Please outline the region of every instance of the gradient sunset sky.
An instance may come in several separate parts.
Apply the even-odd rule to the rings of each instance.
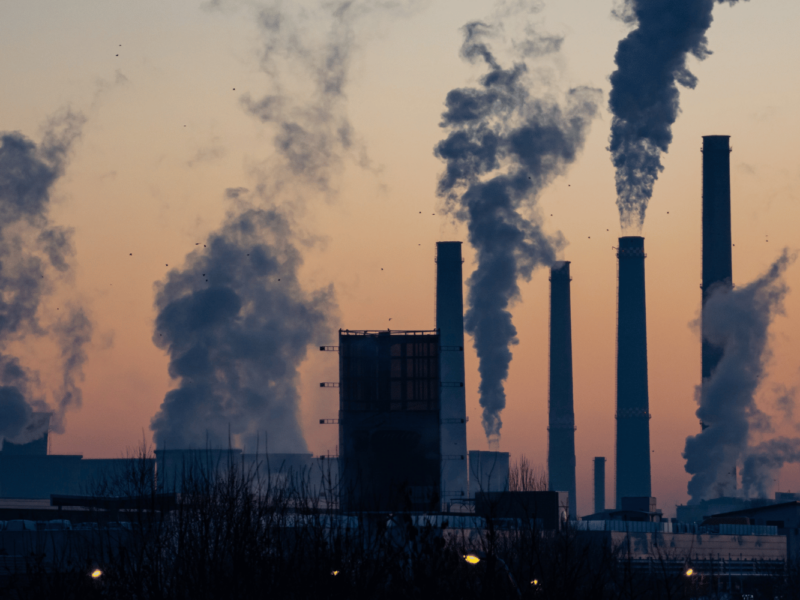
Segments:
[[[167,391],[177,386],[167,372],[168,356],[153,344],[155,287],[221,224],[231,204],[224,190],[268,185],[279,166],[273,141],[275,128],[246,112],[244,98],[264,96],[280,81],[283,97],[301,107],[308,92],[304,62],[288,52],[268,63],[262,59],[269,39],[257,16],[268,5],[296,23],[298,39],[312,52],[330,36],[332,3],[304,0],[297,2],[96,1],[6,0],[0,4],[0,131],[17,131],[39,143],[47,119],[67,107],[84,114],[87,122],[53,194],[52,222],[74,229],[74,268],[42,310],[51,312],[68,299],[80,299],[95,325],[85,370],[83,407],[67,414],[66,433],[52,436],[51,453],[117,458],[151,437],[150,424]],[[558,55],[529,61],[536,97],[583,84],[603,90],[602,109],[575,164],[542,194],[538,211],[548,233],[562,232],[568,243],[560,258],[571,261],[577,470],[579,515],[592,512],[592,457],[607,456],[607,506],[613,504],[615,423],[616,244],[620,229],[608,144],[610,123],[607,101],[616,45],[630,28],[611,14],[618,1],[580,0],[496,4],[466,0],[419,0],[374,7],[352,20],[345,94],[334,110],[352,123],[353,146],[337,155],[328,191],[285,182],[278,200],[292,212],[305,260],[300,281],[309,291],[333,284],[338,305],[337,329],[433,329],[436,241],[464,240],[465,280],[474,267],[465,227],[444,214],[435,189],[444,165],[432,152],[445,133],[439,124],[447,91],[475,83],[484,70],[459,58],[463,24],[480,19],[503,26],[491,44],[506,65],[511,65],[527,28],[565,38]],[[694,390],[700,381],[699,318],[701,269],[701,136],[731,135],[733,282],[742,286],[764,272],[785,247],[797,250],[800,218],[800,76],[799,2],[788,0],[757,0],[716,6],[708,38],[712,56],[688,62],[700,82],[695,90],[681,89],[681,110],[644,225],[646,264],[653,493],[668,516],[688,498],[682,453],[686,437],[699,432]],[[519,338],[506,387],[501,449],[544,466],[547,461],[547,429],[549,272],[541,269],[521,285],[521,299],[512,309]],[[777,417],[777,434],[798,435],[793,423],[774,405],[780,389],[800,386],[800,264],[788,269],[785,311],[771,324],[771,355],[757,401],[762,410]],[[337,427],[318,425],[319,419],[337,417],[338,395],[318,382],[338,380],[337,355],[316,351],[316,345],[337,343],[333,337],[312,345],[301,369],[300,419],[310,452],[336,453]],[[470,340],[466,341],[468,448],[488,449],[479,417],[477,358]],[[43,339],[24,339],[15,348],[27,366],[39,370],[44,395],[55,385],[54,356]],[[790,465],[780,473],[780,491],[800,491],[800,465]]]

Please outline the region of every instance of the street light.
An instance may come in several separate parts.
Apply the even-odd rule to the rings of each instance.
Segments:
[[[95,579],[95,580],[100,578],[103,574],[103,573],[99,568],[95,568],[90,574],[91,578]]]
[[[502,568],[506,574],[512,586],[518,597],[522,597],[521,592],[507,564],[499,557],[495,555],[494,559]],[[486,554],[481,551],[476,551],[462,556],[463,558],[468,564],[475,565],[482,561],[481,560],[486,558]]]

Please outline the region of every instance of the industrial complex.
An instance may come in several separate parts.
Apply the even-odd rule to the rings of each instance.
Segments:
[[[555,262],[550,269],[550,340],[547,489],[522,489],[510,485],[509,453],[471,450],[467,448],[464,349],[464,310],[461,242],[442,241],[436,247],[436,316],[434,329],[404,330],[339,330],[338,346],[324,346],[319,349],[338,355],[340,380],[319,385],[339,389],[339,418],[319,421],[339,428],[338,456],[314,457],[310,454],[248,455],[236,449],[160,449],[142,464],[159,494],[180,494],[187,471],[227,468],[234,464],[260,472],[268,481],[288,481],[295,475],[305,477],[310,489],[336,489],[336,509],[341,515],[407,512],[415,515],[458,514],[464,528],[485,526],[488,519],[536,519],[545,530],[571,527],[580,534],[598,536],[614,547],[635,541],[633,560],[648,561],[668,550],[674,555],[692,555],[696,569],[727,569],[727,573],[770,573],[799,551],[800,499],[778,494],[774,500],[737,498],[736,474],[720,497],[678,508],[676,519],[665,519],[652,496],[651,483],[644,237],[622,236],[617,247],[618,271],[616,436],[613,509],[605,499],[605,457],[594,457],[594,514],[578,515],[577,504],[570,281],[570,261]],[[42,414],[43,435],[27,442],[4,441],[0,460],[0,520],[23,519],[47,520],[47,513],[62,519],[64,506],[73,506],[74,519],[81,520],[80,511],[97,510],[91,498],[103,493],[103,483],[124,476],[136,459],[96,460],[48,454],[47,415]],[[729,143],[727,135],[703,137],[703,306],[712,290],[720,286],[732,288]],[[707,379],[721,358],[722,350],[702,340],[702,377]]]

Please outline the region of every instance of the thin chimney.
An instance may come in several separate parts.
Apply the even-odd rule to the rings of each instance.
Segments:
[[[469,492],[467,458],[464,348],[464,338],[461,242],[437,242],[436,324],[440,337],[440,380],[450,385],[441,387],[440,406],[440,424],[442,467],[442,500],[445,505],[451,502],[466,499]]]
[[[573,399],[573,379],[571,333],[570,262],[556,262],[551,268],[550,323],[550,360],[548,454],[548,486],[550,491],[564,491],[569,493],[569,507],[571,519],[577,518],[576,497],[575,452],[575,429]]]

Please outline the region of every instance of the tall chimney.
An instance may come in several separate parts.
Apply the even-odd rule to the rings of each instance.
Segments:
[[[600,513],[605,511],[605,457],[594,457],[594,513]]]
[[[702,306],[704,307],[711,292],[721,286],[727,289],[732,289],[732,258],[730,184],[730,159],[729,136],[703,136],[702,171],[703,175],[702,188]],[[703,336],[702,343],[702,380],[708,379],[722,357],[722,348],[712,345]]]
[[[647,352],[644,254],[644,238],[637,236],[619,237],[618,260],[618,313],[617,368],[616,505],[620,510],[623,497],[651,497],[651,486]]]
[[[440,421],[442,468],[442,499],[445,504],[467,498],[469,492],[467,459],[465,387],[463,306],[461,242],[437,242],[436,326],[440,335],[440,375],[442,384],[440,399]]]
[[[570,518],[576,519],[575,431],[573,401],[573,382],[571,337],[570,262],[557,262],[551,267],[550,326],[549,436],[548,457],[549,491],[568,491]]]
[[[701,321],[709,295],[717,289],[732,290],[732,279],[731,199],[730,184],[730,157],[729,136],[713,135],[715,136],[703,136],[702,161],[702,303]],[[723,349],[710,343],[702,336],[702,381],[709,379],[722,358]],[[723,491],[724,495],[734,495],[737,488],[736,470],[734,466],[729,483],[730,488]],[[701,427],[704,431],[711,423],[700,422]]]

